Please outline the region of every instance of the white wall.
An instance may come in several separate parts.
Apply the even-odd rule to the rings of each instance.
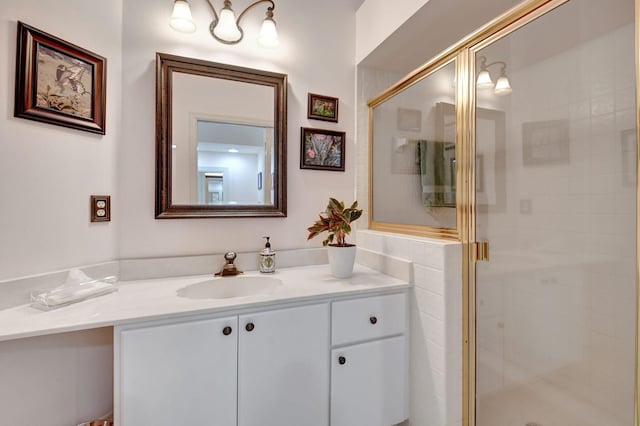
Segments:
[[[80,0],[26,0],[18,2],[0,2],[0,100],[0,177],[0,280],[114,259],[117,255],[117,230],[120,202],[116,186],[116,156],[122,133],[121,118],[121,59],[122,1],[105,2]],[[59,426],[74,425],[106,413],[112,408],[112,349],[110,328],[91,331],[0,343],[0,423],[10,425],[47,424]],[[104,136],[13,117],[17,20],[107,57],[106,132]],[[112,222],[90,224],[89,198],[92,194],[112,196]]]
[[[359,8],[356,15],[356,63],[360,62],[377,47],[389,36],[395,31],[417,11],[430,0],[403,0],[402,2],[381,0],[366,0]]]
[[[123,93],[124,135],[118,160],[122,205],[122,225],[119,232],[121,258],[225,252],[232,249],[238,251],[260,250],[265,226],[269,227],[274,249],[319,246],[320,240],[306,243],[306,230],[331,195],[351,202],[354,196],[354,64],[355,17],[353,4],[339,0],[319,2],[279,1],[274,12],[282,45],[276,50],[265,50],[258,47],[254,40],[263,16],[258,10],[250,12],[243,20],[245,39],[239,45],[229,46],[216,42],[207,31],[211,18],[206,2],[192,2],[191,6],[198,30],[190,35],[173,32],[168,25],[172,3],[153,0],[125,1],[124,12]],[[156,51],[284,73],[288,74],[288,217],[283,219],[214,219],[154,220],[155,133],[154,122],[155,55]],[[299,139],[301,126],[344,130],[347,134],[345,173],[299,170]],[[340,120],[338,124],[306,120],[307,92],[322,93],[340,98]]]
[[[116,228],[119,220],[121,200],[116,190],[116,154],[118,145],[122,139],[121,112],[121,53],[122,1],[103,2],[79,0],[67,0],[63,3],[51,0],[26,0],[18,2],[0,2],[0,32],[2,39],[0,46],[0,121],[0,237],[0,280],[113,259],[117,256]],[[18,20],[94,52],[107,58],[106,132],[104,136],[13,117],[17,20]],[[112,222],[90,223],[89,199],[91,194],[112,196]]]
[[[109,413],[113,406],[113,329],[110,327],[98,329],[22,339],[0,343],[0,412],[2,416],[0,423],[4,425],[21,426],[34,425],[71,426],[94,419]]]

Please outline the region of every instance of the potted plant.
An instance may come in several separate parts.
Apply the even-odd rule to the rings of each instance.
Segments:
[[[357,208],[359,204],[355,200],[350,207],[346,208],[344,202],[339,201],[334,198],[330,198],[326,210],[319,215],[319,218],[311,227],[307,228],[309,234],[307,240],[311,239],[323,232],[328,231],[328,237],[323,241],[323,245],[328,247],[329,262],[332,274],[335,278],[347,278],[351,276],[355,259],[356,249],[355,245],[346,243],[345,238],[351,231],[351,223],[361,217],[362,210]]]

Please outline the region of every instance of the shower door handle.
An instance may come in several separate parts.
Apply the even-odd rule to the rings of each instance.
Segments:
[[[486,241],[473,242],[474,248],[475,260],[476,262],[481,261],[489,261],[489,243],[490,242]]]

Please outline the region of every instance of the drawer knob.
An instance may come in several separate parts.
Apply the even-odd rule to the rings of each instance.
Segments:
[[[340,365],[344,365],[346,362],[346,358],[344,356],[340,356],[338,359],[338,361]]]
[[[223,334],[226,336],[230,335],[232,332],[232,328],[229,326],[227,326],[223,328]]]
[[[378,321],[376,316],[371,316],[369,319],[370,323],[374,325],[378,322],[376,321]]]
[[[248,322],[245,327],[246,331],[250,332],[254,330],[255,326],[252,322]]]

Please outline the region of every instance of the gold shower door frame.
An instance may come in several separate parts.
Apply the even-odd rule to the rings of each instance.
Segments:
[[[463,331],[463,365],[462,426],[475,426],[476,378],[476,264],[478,258],[478,248],[483,248],[476,239],[475,163],[471,159],[475,159],[475,116],[475,98],[476,52],[513,32],[532,21],[571,0],[532,0],[519,5],[495,19],[448,50],[457,52],[457,80],[456,107],[458,154],[460,159],[457,177],[461,190],[457,193],[458,223],[462,245],[463,273]],[[640,269],[640,256],[637,251],[640,246],[640,188],[636,182],[636,269],[636,353],[634,413],[634,426],[640,426],[639,406],[640,402],[640,287],[639,283]],[[640,0],[635,0],[636,104],[636,140],[640,140],[640,116],[639,112],[640,90],[640,65],[638,54],[640,47]],[[636,160],[636,177],[640,160],[640,151]]]

